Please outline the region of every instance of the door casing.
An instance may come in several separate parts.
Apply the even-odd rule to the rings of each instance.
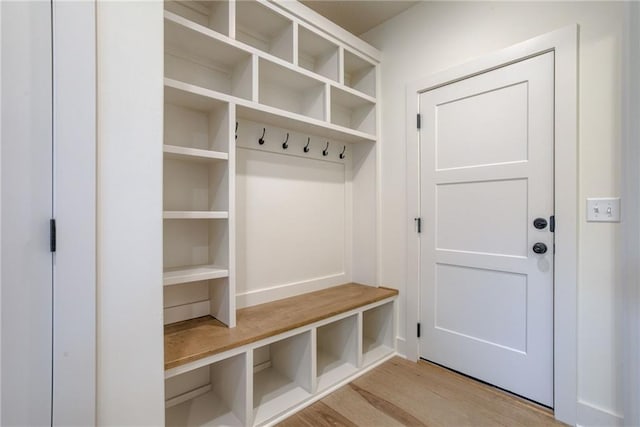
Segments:
[[[555,142],[554,155],[555,159],[554,176],[555,211],[557,226],[555,235],[554,306],[554,410],[556,419],[575,426],[577,407],[577,240],[578,210],[577,101],[578,91],[577,68],[578,25],[573,25],[537,37],[489,54],[470,62],[407,84],[406,90],[407,170],[407,264],[406,317],[407,331],[405,352],[408,359],[417,360],[419,356],[419,341],[412,328],[419,323],[420,309],[420,240],[415,228],[414,218],[420,217],[420,176],[419,133],[416,126],[416,117],[419,112],[419,94],[424,92],[547,52],[554,52],[555,58],[555,104],[554,125]]]

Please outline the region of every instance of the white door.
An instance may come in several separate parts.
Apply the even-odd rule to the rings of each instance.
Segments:
[[[421,168],[421,213],[424,223],[420,242],[421,262],[421,323],[420,356],[548,406],[553,404],[553,236],[550,230],[550,218],[553,214],[554,80],[554,53],[548,53],[428,91],[420,95],[421,128],[420,133]],[[537,218],[544,219],[548,225],[538,223],[538,228],[533,224]]]
[[[1,187],[0,232],[1,251],[0,310],[0,426],[36,426],[51,425],[52,397],[52,257],[49,239],[49,220],[52,214],[52,70],[51,2],[4,2],[0,4],[1,83],[0,88],[1,129],[0,178]]]

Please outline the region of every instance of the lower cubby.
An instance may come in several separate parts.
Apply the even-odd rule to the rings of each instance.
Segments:
[[[246,405],[249,394],[247,376],[247,363],[246,352],[188,372],[169,378],[165,382],[166,407],[165,418],[167,426],[244,426],[250,423]]]
[[[353,315],[343,319],[339,320],[317,328],[317,389],[320,391],[334,385],[355,373],[358,369],[358,338],[357,315]]]
[[[311,342],[311,330],[289,338],[283,339],[255,349],[253,353],[254,357],[253,399],[254,415],[254,424],[258,425],[269,421],[297,404],[311,397],[313,389]]]
[[[395,351],[393,332],[394,332],[394,311],[393,302],[388,302],[379,306],[370,309],[363,312],[362,344],[363,360],[362,365],[366,366],[379,360]]]

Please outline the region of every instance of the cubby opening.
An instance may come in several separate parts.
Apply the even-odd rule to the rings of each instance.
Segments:
[[[376,96],[376,68],[374,65],[349,51],[345,49],[344,54],[344,83],[345,85],[365,94],[374,97]]]
[[[254,0],[236,1],[236,39],[262,51],[273,55],[289,62],[293,62],[293,41],[294,37],[293,26],[293,22],[290,20]]]
[[[339,72],[339,50],[338,46],[310,30],[300,26],[298,31],[299,35],[298,52],[298,65],[303,68],[338,82]]]
[[[324,120],[325,112],[325,95],[326,85],[319,81],[263,59],[259,63],[259,103],[320,120]]]
[[[254,350],[254,388],[253,392],[254,424],[263,424],[298,403],[310,397],[313,392],[313,385],[311,363],[311,332],[306,332],[267,345]]]
[[[242,50],[204,34],[196,29],[182,25],[170,18],[165,18],[165,76],[177,80],[197,86],[246,99],[252,99],[252,55]]]
[[[393,302],[389,302],[363,312],[363,340],[362,344],[363,358],[363,366],[370,364],[394,352],[393,333]]]
[[[166,426],[203,426],[207,425],[244,426],[250,424],[247,414],[247,402],[248,390],[246,354],[243,353],[191,371],[166,379],[165,384],[166,408],[165,412]]]
[[[229,8],[229,0],[186,1],[174,0],[165,1],[165,10],[171,12],[198,24],[220,33],[229,37],[229,23],[230,19]]]
[[[164,119],[164,151],[171,157],[179,157],[193,159],[226,159],[229,148],[229,104],[201,96],[187,93],[173,88],[165,87]]]
[[[323,390],[337,383],[343,379],[356,372],[358,368],[358,338],[357,315],[353,315],[344,319],[317,328],[317,382],[318,390]]]
[[[207,316],[213,317],[228,326],[232,315],[228,309],[229,287],[228,270],[211,267],[200,266],[189,269],[171,269],[165,272],[165,279],[167,275],[176,279],[181,272],[183,281],[178,284],[164,286],[163,301],[164,324],[170,324],[186,320]],[[221,277],[216,279],[206,280],[198,279],[205,277]]]
[[[187,160],[165,156],[163,172],[164,177],[163,198],[165,217],[171,212],[184,212],[186,217],[190,213],[201,212],[203,218],[223,218],[227,216],[229,195],[229,169],[226,161],[213,161],[204,162]]]
[[[376,135],[376,106],[374,102],[333,86],[331,89],[331,123],[373,135]]]

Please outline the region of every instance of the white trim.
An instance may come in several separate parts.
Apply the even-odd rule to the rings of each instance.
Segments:
[[[621,273],[623,297],[623,329],[622,335],[623,386],[624,424],[629,425],[640,425],[640,408],[637,403],[640,398],[640,312],[640,266],[637,262],[640,257],[640,228],[638,218],[640,218],[640,190],[638,186],[640,175],[638,168],[640,161],[640,124],[637,119],[640,115],[640,84],[637,78],[640,71],[640,4],[631,1],[627,6],[625,34],[623,77],[623,89],[622,164],[622,218],[621,227],[622,245],[620,253],[622,269]]]
[[[550,51],[555,51],[555,212],[557,220],[554,283],[554,406],[556,419],[572,425],[576,423],[577,381],[577,213],[578,208],[577,107],[578,88],[577,81],[577,44],[578,28],[576,24],[540,36],[411,83],[407,85],[406,109],[407,119],[407,211],[409,215],[407,253],[406,323],[409,331],[419,320],[419,267],[419,240],[415,231],[413,218],[420,216],[420,187],[419,142],[415,119],[419,109],[418,94],[438,87]],[[406,353],[409,360],[418,360],[418,340],[414,334],[406,334]]]
[[[585,427],[594,426],[602,426],[615,427],[624,425],[623,417],[621,416],[582,401],[577,402],[577,420],[576,425]]]

